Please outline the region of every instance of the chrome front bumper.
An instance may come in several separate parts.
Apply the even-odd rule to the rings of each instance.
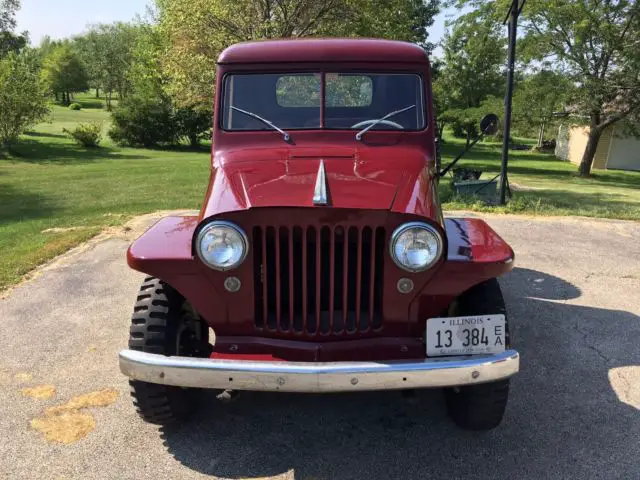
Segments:
[[[508,378],[519,371],[519,354],[514,350],[508,350],[500,354],[482,356],[438,358],[410,361],[366,362],[341,362],[321,363],[204,359],[184,357],[170,357],[130,350],[122,350],[119,357],[121,371],[132,379],[159,384],[187,387],[240,390],[298,392],[337,392],[457,386],[488,382]]]

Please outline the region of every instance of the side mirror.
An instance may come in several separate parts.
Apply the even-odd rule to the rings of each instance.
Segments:
[[[480,131],[484,134],[489,135],[493,135],[498,132],[499,124],[499,118],[494,114],[488,114],[484,116],[480,122]]]

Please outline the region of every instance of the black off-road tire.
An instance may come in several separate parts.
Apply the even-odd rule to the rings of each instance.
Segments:
[[[173,288],[161,280],[153,277],[147,277],[140,288],[131,322],[129,342],[129,349],[164,355],[175,355],[177,348],[177,337],[184,300]],[[186,419],[196,408],[197,400],[194,389],[189,389],[134,380],[130,380],[131,394],[138,413],[146,422],[163,425]]]
[[[448,413],[452,419],[459,427],[470,430],[485,431],[497,427],[501,422],[507,405],[510,380],[506,379],[482,384],[445,389],[444,392]],[[491,279],[473,287],[461,295],[454,304],[449,313],[452,316],[480,315],[485,314],[507,314],[501,290],[497,279]],[[508,321],[505,338],[506,342],[505,348],[509,348],[510,343]]]

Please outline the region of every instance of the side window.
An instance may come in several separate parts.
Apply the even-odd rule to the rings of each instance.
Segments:
[[[371,77],[364,75],[355,75],[345,74],[327,73],[325,86],[326,90],[325,94],[327,107],[367,107],[371,105],[373,93],[373,85]]]
[[[301,75],[294,75],[280,76],[276,83],[276,99],[279,106],[284,107],[320,107],[320,88],[321,83],[319,74],[303,74]]]

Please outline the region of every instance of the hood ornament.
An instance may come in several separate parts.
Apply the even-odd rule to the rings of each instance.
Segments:
[[[326,176],[324,164],[324,160],[321,160],[318,171],[314,190],[313,199],[313,205],[319,206],[328,205],[327,191],[326,180]]]

